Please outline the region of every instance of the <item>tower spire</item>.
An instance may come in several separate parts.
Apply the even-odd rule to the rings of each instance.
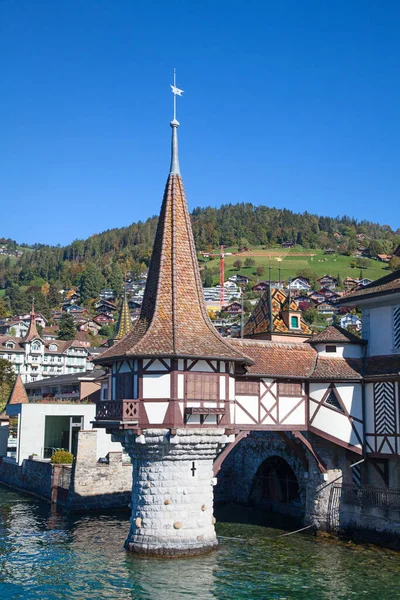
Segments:
[[[131,322],[128,302],[127,300],[125,283],[124,285],[124,293],[119,316],[115,338],[115,340],[119,340],[123,338],[131,329]]]
[[[37,328],[36,324],[36,320],[35,318],[36,316],[34,308],[34,298],[32,298],[32,304],[29,327],[26,335],[24,339],[24,342],[29,342],[33,340],[35,338],[40,338]]]
[[[116,360],[126,356],[147,357],[205,357],[209,359],[236,361],[242,364],[252,362],[222,337],[211,322],[206,309],[200,275],[196,250],[183,182],[179,170],[177,141],[176,98],[184,92],[176,87],[176,76],[174,76],[174,83],[171,87],[174,95],[174,118],[171,124],[173,131],[171,169],[167,180],[156,233],[140,315],[130,331],[125,336],[96,359],[96,364],[111,364]]]
[[[177,130],[179,126],[179,123],[177,119],[177,96],[182,96],[183,90],[179,89],[176,85],[176,69],[174,69],[174,81],[173,85],[170,85],[172,92],[174,96],[174,110],[173,119],[170,123],[172,130],[171,157],[170,174],[180,175],[180,171],[178,153],[178,139]]]

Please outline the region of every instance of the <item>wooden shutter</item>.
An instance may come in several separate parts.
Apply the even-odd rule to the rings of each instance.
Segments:
[[[186,390],[186,398],[194,400],[219,400],[219,375],[215,374],[201,373],[194,372],[185,374]]]
[[[237,380],[235,384],[235,391],[236,395],[246,395],[259,396],[259,385],[260,387],[259,381],[247,380]]]
[[[302,397],[302,386],[301,382],[279,382],[278,387],[278,392],[279,396],[291,396]]]

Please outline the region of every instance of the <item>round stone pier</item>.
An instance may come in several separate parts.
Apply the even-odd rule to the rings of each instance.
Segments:
[[[169,430],[145,430],[141,436],[122,432],[115,435],[116,439],[121,442],[131,457],[133,465],[132,511],[130,532],[125,544],[126,549],[144,555],[176,557],[202,554],[215,548],[218,544],[215,532],[213,510],[213,486],[215,482],[213,474],[213,462],[222,445],[224,429],[178,429],[176,436],[170,436]]]

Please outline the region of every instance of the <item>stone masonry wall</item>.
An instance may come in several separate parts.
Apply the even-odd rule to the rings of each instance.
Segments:
[[[328,471],[325,475],[320,471],[314,458],[309,451],[302,446],[301,442],[293,438],[289,432],[287,434],[293,445],[288,445],[284,438],[274,432],[252,432],[249,436],[241,441],[232,451],[224,462],[218,477],[218,484],[215,489],[215,501],[220,502],[225,502],[245,504],[249,502],[253,482],[258,469],[265,460],[273,456],[278,456],[286,461],[295,473],[298,482],[303,516],[305,524],[313,524],[319,529],[326,529],[329,524],[328,520],[330,489],[330,483],[341,475],[345,462],[345,451],[341,448],[336,447],[334,453],[332,444],[323,440],[319,440],[312,436],[312,443],[326,463]],[[302,455],[305,461],[300,459],[298,455]],[[297,448],[297,454],[292,448]]]
[[[143,554],[167,556],[185,556],[202,553],[215,547],[217,543],[214,525],[215,521],[213,513],[213,462],[223,441],[224,430],[218,429],[178,429],[176,435],[171,437],[168,430],[146,430],[139,436],[129,432],[118,432],[118,439],[124,446],[132,458],[134,469],[132,493],[132,507],[131,528],[126,544],[126,549]]]
[[[24,460],[21,466],[4,458],[0,461],[0,482],[4,483],[13,487],[32,493],[37,496],[50,501],[51,497],[52,479],[52,466],[50,463],[32,459],[28,459]]]
[[[128,507],[131,499],[132,485],[132,464],[122,462],[122,452],[109,452],[108,457],[108,463],[98,463],[96,457],[97,432],[93,430],[78,432],[77,447],[72,472],[70,489],[65,505],[68,509],[75,510]]]

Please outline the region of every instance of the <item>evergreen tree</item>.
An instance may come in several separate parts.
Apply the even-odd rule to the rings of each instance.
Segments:
[[[73,316],[69,313],[63,313],[60,320],[59,324],[59,328],[58,339],[63,340],[71,340],[75,339],[76,331],[75,321]]]
[[[89,263],[86,269],[81,278],[80,289],[81,300],[85,305],[90,299],[97,298],[102,287],[104,283],[104,279],[102,275],[100,270],[93,263]]]
[[[211,272],[209,269],[205,268],[201,273],[203,283],[203,287],[204,287],[208,288],[213,286],[213,277]]]
[[[123,280],[123,274],[120,266],[117,262],[113,264],[112,269],[111,275],[109,281],[110,286],[114,293],[115,298],[121,297],[123,293],[124,289]]]
[[[13,387],[15,380],[15,374],[13,368],[11,364],[8,360],[0,358],[0,413],[3,410],[7,402]]]
[[[58,288],[57,287],[54,283],[50,283],[47,299],[49,306],[52,308],[58,307],[60,303],[61,299]]]

